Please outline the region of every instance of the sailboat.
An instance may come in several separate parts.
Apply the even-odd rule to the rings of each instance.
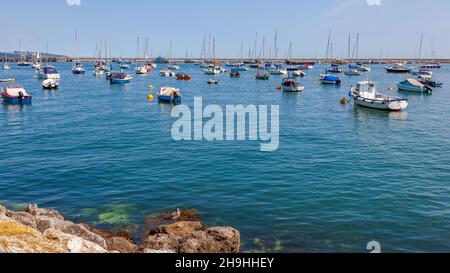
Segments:
[[[30,66],[31,64],[30,62],[26,61],[25,62],[25,57],[23,52],[22,49],[22,41],[20,41],[20,60],[17,64],[17,66]]]
[[[73,74],[85,74],[86,70],[82,64],[78,61],[79,57],[79,53],[78,38],[78,33],[76,30],[75,35],[76,53],[76,61],[72,69]]]
[[[337,75],[330,74],[327,72],[329,72],[326,68],[325,73],[320,75],[320,80],[321,84],[330,85],[328,84],[336,85],[340,85],[342,82],[339,76]],[[330,44],[331,42],[331,32],[330,30],[328,38],[327,51],[327,58],[331,63],[332,54],[332,52],[330,56],[330,46],[331,48],[331,53],[332,51],[332,44]],[[336,65],[337,69],[339,69],[338,65],[337,67]]]
[[[358,76],[360,75],[357,65],[355,66],[350,63],[352,63],[359,37],[359,33],[357,38],[355,47],[354,47],[352,56],[350,56],[351,46],[351,34],[349,34],[348,43],[348,60],[350,64],[349,63],[348,69],[344,70],[344,74],[348,76]]]
[[[35,56],[34,60],[31,64],[31,67],[37,69],[38,69],[42,66],[40,62],[40,54],[38,51]]]
[[[136,74],[141,75],[147,74],[151,72],[153,68],[153,66],[152,65],[148,65],[148,54],[147,56],[148,48],[148,38],[146,41],[146,45],[144,49],[145,53],[144,59],[146,60],[146,64],[141,65],[137,65],[135,69]],[[138,57],[139,58],[140,47],[140,43],[139,36],[137,39],[138,47],[137,51]]]
[[[9,70],[10,68],[9,64],[7,62],[8,58],[7,60],[7,53],[5,53],[5,57],[3,63],[3,70]]]

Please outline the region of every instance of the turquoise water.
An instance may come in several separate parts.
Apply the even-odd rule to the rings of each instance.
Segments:
[[[207,86],[207,77],[194,65],[182,65],[182,69],[192,74],[193,79],[187,83],[159,77],[156,70],[151,75],[136,76],[130,85],[112,87],[102,78],[93,77],[90,73],[83,76],[70,74],[71,64],[56,64],[62,75],[60,90],[53,92],[43,91],[31,68],[13,68],[9,71],[0,71],[0,78],[15,77],[33,96],[33,105],[24,107],[0,105],[0,202],[14,206],[29,202],[59,209],[71,219],[101,225],[127,222],[142,223],[144,218],[156,212],[180,208],[195,208],[202,212],[205,224],[232,226],[241,231],[244,251],[310,252],[366,252],[366,244],[374,239],[381,243],[383,252],[431,252],[448,251],[450,247],[450,100],[448,84],[430,96],[407,94],[411,106],[403,113],[391,113],[339,105],[339,100],[348,94],[349,86],[365,77],[345,78],[341,88],[313,84],[313,78],[321,72],[320,65],[304,79],[306,90],[300,94],[285,94],[275,89],[282,79],[273,75],[268,82],[253,80],[251,71],[243,73],[242,79],[230,79],[225,75],[219,76],[220,86]],[[262,153],[258,142],[173,142],[169,131],[174,121],[170,116],[171,106],[147,101],[149,84],[159,87],[167,85],[182,88],[183,104],[192,106],[194,96],[203,96],[203,104],[280,104],[280,149],[272,153]],[[374,66],[369,78],[378,82],[380,91],[402,80],[406,76],[386,74],[381,66]],[[435,78],[450,84],[450,66],[435,71]]]

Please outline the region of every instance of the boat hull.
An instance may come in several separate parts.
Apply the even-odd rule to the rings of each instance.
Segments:
[[[113,84],[127,84],[131,82],[131,79],[110,79],[110,83]]]
[[[388,73],[399,74],[406,74],[411,73],[412,70],[408,69],[398,69],[386,68],[386,70]]]
[[[170,103],[180,103],[181,101],[181,97],[173,98],[175,97],[167,96],[158,96],[158,100],[161,102]]]
[[[2,94],[3,102],[7,104],[13,104],[18,105],[31,104],[32,102],[32,97],[25,97],[21,99],[22,98],[16,97],[12,97],[8,96],[3,93]]]
[[[354,97],[355,106],[356,105],[367,108],[390,111],[401,111],[407,108],[408,106],[408,101],[404,100],[392,101],[387,101],[375,100],[365,99],[361,97]]]

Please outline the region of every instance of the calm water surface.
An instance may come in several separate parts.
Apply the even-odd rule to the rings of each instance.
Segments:
[[[313,80],[321,71],[320,65],[303,80],[306,88],[302,94],[285,94],[275,89],[282,79],[273,75],[268,82],[256,81],[252,78],[253,72],[243,72],[242,79],[231,79],[225,75],[219,76],[220,86],[207,86],[207,77],[194,65],[182,65],[182,70],[192,73],[193,79],[187,83],[159,77],[156,71],[149,75],[135,77],[131,84],[123,86],[110,86],[104,79],[86,75],[71,75],[71,64],[55,64],[62,75],[60,90],[52,92],[43,91],[31,68],[14,67],[9,71],[0,71],[0,78],[15,77],[33,96],[33,105],[24,107],[0,105],[0,202],[13,207],[30,202],[59,209],[72,220],[83,221],[98,225],[112,225],[128,222],[142,223],[144,218],[156,212],[180,208],[195,208],[202,212],[205,224],[232,226],[242,231],[243,251],[320,252],[366,252],[366,244],[373,239],[380,241],[384,252],[436,252],[450,250],[450,66],[435,71],[435,78],[448,84],[430,96],[402,94],[410,99],[410,107],[403,113],[389,113],[339,104],[339,100],[348,94],[349,86],[366,77],[345,77],[342,88],[314,84]],[[280,105],[280,149],[272,154],[259,152],[259,142],[174,142],[169,132],[174,121],[170,116],[171,106],[147,101],[149,84],[159,87],[167,85],[182,88],[183,104],[192,106],[194,96],[203,96],[203,104],[271,104]],[[386,74],[381,66],[374,65],[369,79],[379,82],[380,91],[403,80],[405,76]]]

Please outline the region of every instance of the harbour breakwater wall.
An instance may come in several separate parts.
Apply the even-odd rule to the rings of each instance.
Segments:
[[[40,209],[36,204],[31,204],[19,211],[11,211],[0,204],[0,253],[238,253],[240,249],[240,232],[230,227],[208,227],[200,222],[200,215],[194,210],[178,210],[174,212],[163,213],[156,217],[146,219],[139,243],[126,230],[113,232],[84,224],[67,221],[61,213],[55,210]]]
[[[375,64],[380,63],[384,64],[393,63],[431,63],[436,62],[444,64],[450,64],[450,59],[418,59],[400,58],[378,59],[364,59],[344,60],[314,59],[310,58],[308,59],[291,59],[290,62],[295,63],[306,63],[310,62],[319,63],[342,62],[343,64],[348,63],[373,63]],[[165,62],[182,63],[198,63],[206,61],[210,59],[195,59],[176,58],[172,59],[164,59]],[[41,58],[41,62],[74,62],[75,58],[65,57],[51,57],[47,58]],[[112,62],[119,60],[115,58],[102,59],[94,58],[80,58],[76,60],[80,62],[92,63],[103,62],[101,61]],[[226,62],[234,63],[235,62],[251,62],[256,60],[248,59],[226,58],[218,58],[214,61],[219,63]],[[154,61],[157,59],[129,58],[123,58],[122,61],[127,62],[141,62]],[[287,61],[283,59],[260,59],[257,61],[266,62],[274,62],[279,63]],[[22,60],[19,58],[11,58],[9,57],[4,61],[9,62],[18,62]],[[27,61],[31,61],[31,59],[27,59]]]

